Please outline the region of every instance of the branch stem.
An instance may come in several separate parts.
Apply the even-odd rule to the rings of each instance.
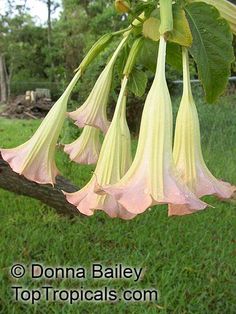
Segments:
[[[163,35],[166,37],[168,37],[168,33],[172,31],[173,29],[173,21],[172,4],[172,0],[160,0],[160,12],[161,24],[159,30],[161,35]]]

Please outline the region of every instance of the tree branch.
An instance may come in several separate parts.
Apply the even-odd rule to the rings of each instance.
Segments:
[[[60,214],[72,216],[79,213],[74,206],[67,202],[65,197],[61,190],[68,192],[74,192],[79,189],[61,175],[56,178],[56,183],[54,187],[50,185],[39,184],[28,180],[22,176],[14,172],[6,162],[2,158],[0,153],[0,188],[13,192],[17,194],[26,196],[34,198],[55,209]]]

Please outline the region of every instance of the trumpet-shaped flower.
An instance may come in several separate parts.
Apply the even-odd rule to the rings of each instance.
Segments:
[[[172,113],[170,97],[165,77],[165,65],[166,41],[162,35],[160,41],[156,74],[153,83],[146,100],[142,116],[140,132],[137,150],[134,161],[125,176],[116,184],[108,186],[103,185],[102,189],[110,195],[115,197],[120,204],[130,213],[137,214],[144,212],[149,207],[153,205],[165,203],[182,204],[188,204],[191,210],[206,208],[206,204],[198,199],[182,182],[177,176],[173,165],[172,152]]]
[[[7,149],[1,149],[2,158],[8,162],[13,171],[25,176],[28,180],[34,181],[41,184],[45,184],[49,183],[54,184],[56,175],[59,173],[54,160],[57,141],[66,115],[67,103],[69,96],[73,88],[82,73],[78,71],[62,95],[53,106],[31,139],[25,143],[15,148]]]
[[[206,195],[214,194],[220,198],[230,198],[235,189],[228,183],[219,180],[214,177],[208,169],[204,161],[201,148],[200,134],[200,130],[197,109],[192,95],[189,70],[188,52],[186,48],[183,48],[183,75],[184,85],[183,94],[178,113],[176,123],[174,146],[173,154],[174,158],[174,162],[178,172],[183,180],[191,190],[193,192],[199,197]],[[171,205],[169,208],[169,215],[178,215],[190,213],[188,206],[179,206]]]
[[[75,124],[81,128],[87,125],[99,128],[105,133],[106,133],[109,127],[109,122],[107,118],[107,112],[106,112],[108,101],[110,89],[111,87],[113,70],[116,59],[120,51],[127,40],[127,35],[121,42],[114,53],[112,57],[100,75],[95,84],[89,96],[83,105],[76,110],[67,114],[75,121]]]
[[[67,154],[69,154],[70,159],[78,163],[83,164],[94,164],[98,161],[99,153],[101,148],[101,144],[99,138],[99,133],[100,133],[99,129],[93,127],[87,126],[85,126],[79,138],[70,144],[65,145],[64,150]]]
[[[135,215],[126,211],[111,195],[99,195],[95,192],[99,191],[100,186],[116,183],[125,173],[128,169],[131,163],[131,150],[130,135],[125,116],[126,104],[126,100],[125,91],[127,83],[127,78],[125,77],[123,81],[115,112],[110,126],[103,142],[96,168],[92,177],[86,186],[77,192],[73,193],[65,193],[67,199],[71,204],[75,205],[80,212],[88,216],[93,215],[94,210],[103,210],[111,217],[119,217],[125,219],[132,219]]]

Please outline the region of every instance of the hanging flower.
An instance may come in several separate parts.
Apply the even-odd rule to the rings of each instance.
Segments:
[[[112,57],[100,75],[95,84],[89,96],[83,105],[76,110],[67,114],[75,121],[75,124],[81,128],[88,125],[99,128],[105,133],[106,133],[109,127],[109,122],[107,118],[107,112],[106,112],[108,101],[110,89],[111,87],[113,70],[116,59],[120,51],[127,40],[127,36],[125,36],[117,48]]]
[[[85,126],[79,138],[72,143],[70,144],[66,144],[64,148],[64,150],[69,156],[71,160],[81,164],[96,164],[97,160],[98,160],[99,154],[101,148],[101,144],[99,138],[99,133],[100,133],[99,129],[93,127],[87,126]]]
[[[25,176],[29,180],[42,184],[46,184],[48,183],[55,184],[55,178],[59,173],[54,160],[57,141],[66,115],[67,103],[70,94],[73,88],[80,77],[81,71],[79,70],[74,77],[62,95],[53,106],[31,139],[25,143],[15,148],[7,149],[1,149],[1,154],[3,159],[8,162],[13,171]]]
[[[125,173],[131,164],[131,148],[130,135],[125,116],[126,104],[126,98],[125,93],[127,82],[126,76],[123,80],[121,89],[114,115],[110,126],[104,140],[99,157],[96,168],[92,177],[86,186],[77,192],[73,193],[65,193],[67,199],[71,204],[75,205],[80,212],[88,216],[93,215],[94,210],[103,210],[111,217],[119,217],[125,219],[132,219],[135,215],[128,212],[110,195],[98,195],[96,192],[104,185],[116,183]]]
[[[201,148],[200,135],[200,130],[197,110],[194,101],[192,94],[191,87],[189,69],[188,52],[186,48],[183,48],[183,77],[184,85],[183,94],[178,113],[176,123],[174,146],[173,154],[176,167],[180,175],[183,180],[191,190],[193,192],[199,197],[213,194],[221,198],[230,198],[235,190],[230,184],[219,180],[214,177],[208,169],[204,161]],[[191,213],[187,205],[181,206],[171,205],[169,208],[169,215],[179,215],[189,213]]]
[[[113,197],[129,212],[134,214],[138,214],[144,212],[148,208],[153,205],[165,203],[178,204],[188,204],[191,210],[202,209],[206,207],[206,204],[198,199],[177,177],[172,158],[172,120],[171,101],[165,77],[165,65],[166,41],[162,35],[160,41],[157,68],[155,78],[146,100],[143,112],[138,145],[134,161],[125,176],[116,184],[108,186],[103,185],[103,190]]]

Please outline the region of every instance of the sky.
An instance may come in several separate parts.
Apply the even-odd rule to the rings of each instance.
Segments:
[[[42,24],[46,22],[47,20],[47,8],[46,4],[45,4],[39,0],[26,0],[26,6],[30,9],[29,11],[30,15],[34,17],[35,22],[38,24]],[[6,8],[7,2],[7,0],[0,0],[0,13],[3,14],[4,14]],[[52,18],[56,18],[59,16],[60,12],[60,8],[58,8],[54,14],[53,13]],[[21,5],[25,3],[25,0],[17,0],[15,1],[16,5]],[[59,1],[58,1],[59,3],[61,2]]]

